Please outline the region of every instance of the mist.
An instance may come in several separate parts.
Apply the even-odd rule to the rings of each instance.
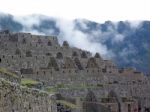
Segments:
[[[102,56],[109,57],[111,56],[107,54],[111,54],[112,57],[112,55],[111,51],[109,51],[105,45],[98,41],[97,43],[94,39],[95,36],[100,37],[101,37],[101,35],[100,30],[94,31],[91,33],[87,33],[83,32],[76,28],[76,24],[75,24],[74,20],[67,20],[60,18],[55,18],[55,19],[51,17],[45,17],[47,16],[42,17],[37,15],[29,15],[31,16],[22,17],[18,17],[14,16],[13,19],[14,21],[18,22],[23,25],[23,30],[22,28],[21,32],[29,32],[33,34],[48,35],[54,35],[54,30],[56,30],[51,28],[47,29],[43,29],[42,32],[35,29],[34,26],[40,27],[40,23],[41,25],[43,21],[48,20],[53,20],[55,23],[55,27],[59,29],[59,33],[56,35],[58,38],[60,44],[62,44],[63,41],[68,41],[71,47],[76,47],[85,50],[90,51],[93,55],[97,52],[99,52]],[[88,28],[85,21],[80,21],[80,25],[81,25],[83,29],[88,29]]]
[[[115,57],[115,55],[111,48],[108,47],[106,43],[108,43],[108,42],[112,45],[118,44],[123,42],[127,34],[128,35],[129,35],[129,31],[135,29],[140,26],[141,22],[142,21],[137,21],[133,22],[125,21],[125,25],[123,22],[116,22],[106,21],[105,23],[101,23],[101,24],[84,19],[68,20],[62,18],[58,18],[50,17],[42,15],[31,15],[27,16],[11,16],[13,21],[21,25],[23,29],[20,29],[20,32],[29,32],[33,34],[42,35],[56,35],[58,38],[60,45],[64,41],[68,41],[71,47],[76,47],[85,50],[90,51],[93,55],[97,52],[100,53],[103,58],[111,58]],[[131,52],[127,50],[126,50],[122,50],[124,51],[120,52],[121,56],[122,54],[126,55]],[[1,18],[6,16],[7,18],[8,14],[2,14]],[[120,29],[123,29],[123,31],[118,30],[118,27],[121,27]],[[122,27],[127,27],[127,31],[125,28],[125,31]],[[132,29],[128,29],[128,27],[132,27]]]

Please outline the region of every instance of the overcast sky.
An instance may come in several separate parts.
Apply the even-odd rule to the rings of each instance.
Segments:
[[[35,14],[41,14],[49,16],[58,17],[65,18],[63,19],[68,19],[83,18],[99,22],[103,22],[107,20],[115,21],[122,20],[150,20],[150,0],[0,0],[0,12],[13,14],[18,16]]]

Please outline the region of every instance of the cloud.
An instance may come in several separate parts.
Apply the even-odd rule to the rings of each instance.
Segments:
[[[60,33],[59,36],[62,37],[62,40],[67,40],[70,44],[71,46],[79,48],[86,50],[87,50],[93,53],[93,54],[97,52],[101,53],[101,55],[106,55],[108,52],[107,47],[104,45],[100,43],[95,41],[93,41],[89,40],[93,38],[93,39],[95,38],[91,36],[93,35],[89,35],[88,33],[84,33],[81,31],[75,28],[75,23],[72,21],[67,21],[62,19],[58,19],[57,22],[57,24],[56,24],[59,29],[60,29]],[[83,26],[83,23],[82,24]]]
[[[125,37],[123,36],[125,35],[120,34],[116,34],[114,37],[114,41],[117,42],[122,42]]]
[[[31,32],[29,33],[44,35],[44,33],[39,32],[35,30],[32,28],[34,24],[35,25],[39,25],[41,20],[42,20],[41,17],[42,16],[35,15],[32,15],[28,16],[23,16],[25,17],[19,16],[13,16],[13,20],[18,22],[22,24],[23,25],[23,29],[22,32]]]
[[[117,23],[106,24],[107,29],[106,31],[102,31],[102,30],[97,22],[98,26],[93,26],[95,27],[94,30],[89,30],[92,29],[88,27],[92,27],[87,24],[91,21],[89,21],[82,19],[77,20],[79,25],[80,25],[83,30],[82,30],[79,28],[77,28],[75,21],[71,20],[68,20],[60,18],[54,18],[46,16],[40,15],[32,15],[28,16],[23,16],[25,17],[19,16],[15,16],[14,15],[13,20],[18,22],[22,24],[23,25],[23,29],[22,32],[29,32],[34,34],[47,35],[51,35],[55,34],[55,29],[52,27],[47,28],[45,25],[41,26],[39,25],[43,24],[42,22],[46,20],[51,20],[55,22],[55,27],[59,29],[58,38],[60,43],[63,44],[61,43],[65,40],[73,47],[75,47],[89,51],[93,54],[94,54],[97,52],[99,52],[103,57],[112,58],[113,58],[115,54],[110,50],[112,49],[108,49],[106,43],[107,41],[113,44],[114,45],[124,41],[127,32],[119,33],[117,30],[118,26]],[[134,23],[129,24],[135,27],[140,25],[140,22]],[[127,50],[124,51],[119,55],[125,55],[126,51],[129,51]],[[32,26],[37,26],[38,28],[38,29],[37,29]],[[51,24],[49,22],[45,24]],[[40,29],[40,31],[38,30],[39,29]]]
[[[137,21],[129,21],[130,25],[132,28],[136,28],[136,29],[140,27],[142,23],[143,22],[139,20]]]
[[[99,52],[101,55],[106,56],[108,53],[107,47],[98,41],[96,42],[94,38],[95,35],[99,35],[101,34],[100,31],[96,31],[90,34],[86,33],[83,32],[78,29],[75,28],[75,22],[72,20],[65,20],[61,18],[55,18],[56,26],[60,31],[58,35],[59,42],[61,43],[65,40],[69,42],[68,43],[73,47],[76,47],[81,49],[89,51],[94,54],[97,52]],[[35,34],[45,35],[47,34],[49,35],[54,34],[55,30],[54,32],[55,29],[46,29],[41,27],[42,31],[43,32],[40,32],[36,29],[33,28],[34,24],[35,25],[39,27],[39,26],[43,20],[50,19],[50,17],[42,16],[42,17],[39,15],[29,15],[31,16],[26,16],[24,17],[20,16],[15,16],[13,17],[14,21],[16,21],[22,24],[23,25],[23,29],[22,32],[29,32]],[[79,23],[83,29],[88,29],[86,22],[81,20]]]

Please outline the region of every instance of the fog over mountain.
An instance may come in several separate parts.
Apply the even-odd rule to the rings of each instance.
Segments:
[[[1,30],[6,29],[8,29],[13,32],[30,32],[34,34],[47,35],[54,35],[58,36],[60,44],[62,41],[67,40],[71,46],[80,48],[86,50],[91,51],[94,55],[94,53],[98,52],[101,54],[103,58],[110,58],[120,67],[134,67],[141,71],[145,71],[143,72],[148,73],[150,72],[150,21],[119,21],[117,22],[107,21],[104,23],[98,23],[84,19],[80,19],[72,20],[73,21],[58,18],[50,17],[42,15],[31,15],[23,17],[19,17],[7,14],[1,13],[0,14],[0,28]]]

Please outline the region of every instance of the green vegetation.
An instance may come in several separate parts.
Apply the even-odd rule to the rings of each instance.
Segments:
[[[19,78],[16,74],[11,72],[4,68],[0,68],[0,72],[6,74],[4,75],[8,75],[12,77]]]
[[[22,79],[21,80],[21,85],[29,87],[31,87],[35,85],[39,84],[39,82],[32,79],[24,78]]]
[[[50,93],[57,92],[57,88],[53,87],[48,87],[44,90]]]
[[[75,85],[71,84],[65,84],[67,85],[61,84],[57,84],[57,85],[49,87],[46,88],[46,91],[51,92],[56,92],[60,89],[73,90],[78,90],[87,89],[96,88],[103,87],[103,85],[101,84],[94,85],[80,84],[73,84]]]
[[[78,108],[78,106],[70,102],[63,100],[56,100],[56,103],[59,103],[64,105],[70,108]]]

